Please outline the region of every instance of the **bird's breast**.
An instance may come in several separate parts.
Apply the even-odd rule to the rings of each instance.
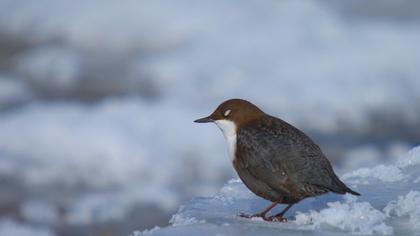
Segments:
[[[236,126],[234,122],[227,120],[218,120],[214,122],[216,123],[216,124],[223,133],[224,136],[227,144],[228,152],[229,156],[232,162],[235,158],[236,149],[237,141]]]

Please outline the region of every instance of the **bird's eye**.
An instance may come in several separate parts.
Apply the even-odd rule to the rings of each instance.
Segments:
[[[224,112],[224,117],[230,116],[229,115],[231,112],[231,110],[229,109]]]

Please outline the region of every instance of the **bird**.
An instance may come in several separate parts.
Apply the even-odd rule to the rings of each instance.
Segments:
[[[267,221],[287,222],[285,214],[292,206],[306,198],[320,195],[330,192],[338,194],[344,194],[348,193],[359,196],[360,194],[346,186],[336,175],[331,164],[317,144],[302,131],[281,119],[267,114],[251,102],[236,98],[224,101],[208,116],[195,120],[196,123],[215,123],[222,132],[227,144],[229,157],[239,177],[246,187],[259,197],[271,201],[271,204],[256,214],[240,213],[238,216],[248,218],[259,217]],[[271,216],[266,215],[278,204],[286,204],[285,208],[279,213]]]

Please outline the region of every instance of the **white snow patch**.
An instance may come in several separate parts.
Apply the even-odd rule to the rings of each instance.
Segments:
[[[377,180],[384,182],[398,182],[409,179],[409,176],[412,180],[415,177],[407,175],[407,169],[416,165],[420,165],[420,148],[416,147],[411,150],[405,155],[397,159],[396,163],[387,165],[382,164],[371,168],[362,168],[343,175],[342,178],[343,180],[347,180],[353,184],[369,184],[372,179]],[[412,181],[416,184],[416,179]]]
[[[411,166],[420,165],[420,146],[418,146],[409,151],[407,155],[403,158],[400,158],[398,162],[397,163],[398,166],[402,168]]]
[[[393,233],[393,228],[385,223],[386,216],[382,211],[375,209],[369,202],[356,202],[351,200],[344,202],[333,202],[327,203],[328,207],[319,211],[310,211],[306,213],[298,212],[295,217],[296,217],[295,223],[299,225],[307,225],[313,230],[317,229],[332,230],[337,229],[355,234],[360,234],[367,235],[376,234],[389,235]]]
[[[154,233],[154,232],[160,230],[158,229],[162,229],[160,227],[156,226],[152,228],[153,229],[147,230],[147,229],[143,231],[135,231],[131,234],[129,235],[131,236],[135,236],[150,235]]]
[[[405,216],[409,216],[409,222],[412,227],[417,230],[420,230],[420,191],[411,191],[404,196],[398,196],[398,200],[394,200],[388,203],[384,210],[385,214],[390,217],[396,216],[399,217]]]
[[[240,179],[233,179],[228,181],[228,183],[223,186],[220,191],[215,197],[224,201],[231,201],[239,199],[248,199],[253,196],[253,194],[245,188]]]
[[[179,214],[174,214],[176,215],[173,215],[169,222],[173,226],[182,226],[196,224],[203,224],[207,222],[204,220],[198,220],[194,217],[190,217],[186,218],[183,216]]]

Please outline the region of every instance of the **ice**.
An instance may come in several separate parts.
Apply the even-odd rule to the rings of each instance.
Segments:
[[[350,187],[361,193],[360,197],[349,195],[342,195],[330,194],[306,199],[291,208],[286,215],[289,219],[288,223],[266,222],[259,219],[245,219],[238,216],[238,212],[256,212],[270,203],[255,196],[238,180],[229,181],[214,197],[198,197],[193,199],[187,204],[181,207],[178,212],[172,217],[171,226],[142,232],[146,235],[194,235],[198,233],[205,235],[289,235],[293,234],[306,235],[346,235],[350,234],[371,235],[417,235],[420,227],[420,211],[418,207],[420,203],[419,183],[411,180],[418,178],[417,173],[420,166],[420,146],[415,148],[389,165],[387,169],[382,166],[373,167],[371,171],[393,174],[388,168],[396,168],[407,176],[403,178],[395,178],[391,180],[384,174],[370,175],[361,170],[353,171],[351,180],[345,180]],[[280,211],[280,207],[276,207],[271,213]]]
[[[51,230],[39,227],[37,227],[29,225],[22,224],[12,220],[8,219],[0,219],[0,235],[9,236],[53,236],[55,235]]]

